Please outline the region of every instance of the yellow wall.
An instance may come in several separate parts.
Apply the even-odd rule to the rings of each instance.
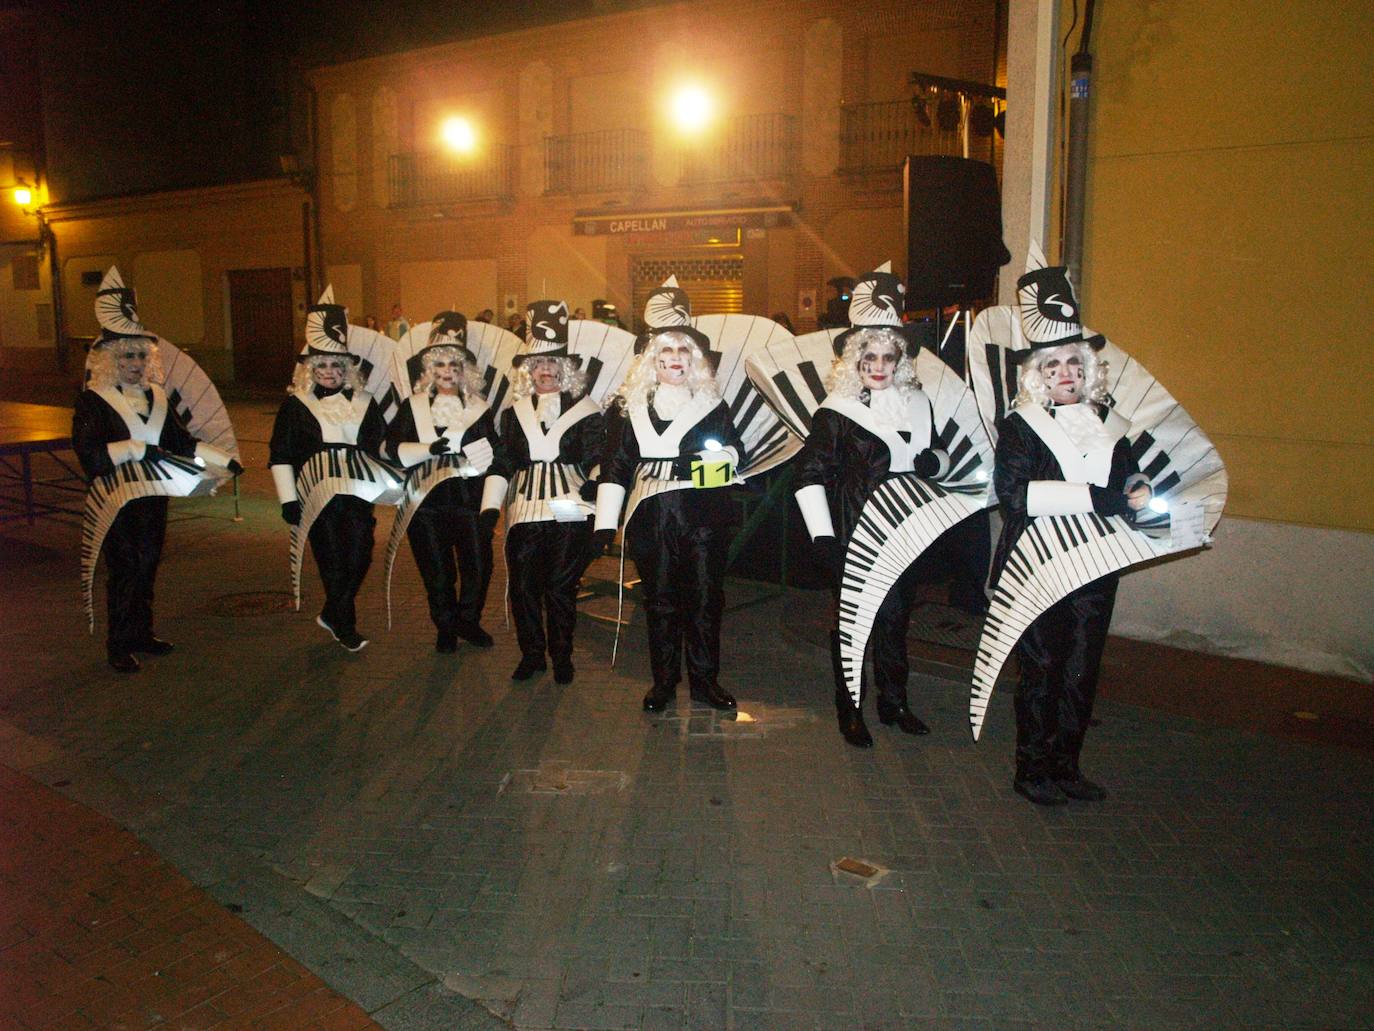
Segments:
[[[1366,86],[1374,76],[1374,3],[1330,0],[1207,0],[1112,0],[1095,7],[1093,125],[1083,279],[1085,320],[1143,361],[1189,410],[1220,448],[1232,476],[1228,514],[1344,529],[1374,530],[1374,387],[1370,378],[1369,279],[1374,263],[1374,100]]]

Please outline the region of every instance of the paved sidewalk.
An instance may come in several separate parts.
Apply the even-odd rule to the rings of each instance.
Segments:
[[[501,627],[499,570],[486,616],[498,646],[436,656],[414,563],[403,553],[394,584],[398,626],[387,632],[378,570],[390,516],[379,518],[377,559],[361,600],[362,625],[374,643],[357,657],[342,652],[310,620],[320,596],[311,572],[302,613],[280,610],[287,582],[285,537],[264,469],[249,473],[240,524],[226,498],[178,502],[159,583],[159,630],[179,647],[135,677],[114,678],[84,627],[76,585],[76,528],[58,523],[0,530],[0,597],[6,676],[0,690],[0,762],[111,818],[384,1027],[658,1028],[1163,1027],[1369,1027],[1374,1019],[1374,759],[1363,751],[1295,741],[1106,699],[1084,760],[1111,792],[1108,802],[1041,812],[1011,793],[1011,693],[996,693],[982,743],[968,740],[967,686],[931,664],[911,682],[913,706],[935,730],[919,741],[877,727],[871,753],[844,747],[833,726],[826,653],[813,629],[824,600],[803,591],[758,601],[758,587],[732,581],[727,625],[724,684],[742,699],[738,721],[681,703],[655,719],[638,710],[648,671],[641,625],[624,635],[613,671],[609,627],[588,618],[579,625],[576,683],[508,681],[518,657],[511,632]],[[268,404],[234,406],[250,464],[262,466]],[[869,884],[831,870],[846,855],[883,868]],[[1216,690],[1202,680],[1173,688],[1175,701]]]

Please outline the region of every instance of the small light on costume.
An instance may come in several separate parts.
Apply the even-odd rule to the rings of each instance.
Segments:
[[[713,438],[705,440],[706,449],[712,451],[718,451],[722,449],[721,443],[717,440]]]
[[[206,468],[206,464],[205,460],[198,456],[194,456],[193,459],[194,464],[199,468],[203,469]]]
[[[31,189],[23,187],[16,187],[13,191],[12,196],[15,204],[21,207],[26,207],[32,202],[33,196]]]
[[[988,474],[985,470],[979,469],[975,475],[975,479],[980,482],[987,482],[988,478]]]
[[[1162,514],[1169,512],[1169,504],[1166,498],[1157,496],[1152,498],[1148,503],[1149,510]]]
[[[474,127],[466,118],[454,116],[447,119],[443,122],[441,129],[441,137],[446,146],[452,151],[462,154],[469,154],[476,149],[477,137]]]
[[[714,103],[708,92],[698,85],[686,85],[678,89],[671,99],[670,106],[674,125],[680,131],[686,134],[696,134],[706,128],[714,118]]]

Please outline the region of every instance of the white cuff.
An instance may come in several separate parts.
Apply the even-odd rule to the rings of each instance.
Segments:
[[[491,444],[483,437],[463,446],[460,453],[467,459],[477,474],[485,473],[490,466],[494,457],[494,453]]]
[[[147,448],[143,441],[133,440],[114,441],[106,445],[108,455],[113,464],[119,465],[134,461],[141,461],[144,457]]]
[[[627,489],[618,484],[605,482],[598,485],[594,530],[610,529],[614,530],[618,527],[620,515]]]
[[[429,444],[413,442],[402,442],[397,447],[397,455],[402,465],[408,468],[417,465],[430,458]]]
[[[797,489],[794,496],[801,512],[808,532],[812,539],[827,536],[835,536],[832,518],[829,510],[824,486],[820,484],[813,484]]]
[[[277,464],[270,467],[279,502],[283,504],[298,501],[295,479],[295,472],[292,466],[288,464]]]
[[[507,478],[497,475],[488,475],[484,481],[481,501],[479,510],[484,511],[490,509],[501,510],[505,499],[508,485]]]
[[[1059,481],[1037,481],[1029,482],[1027,493],[1027,514],[1031,516],[1051,516],[1089,513],[1093,510],[1092,499],[1088,484]]]
[[[948,452],[941,449],[932,449],[932,453],[936,458],[938,462],[937,471],[927,478],[934,480],[939,480],[945,478],[948,474],[952,465]]]
[[[201,441],[196,444],[194,455],[207,465],[212,465],[226,468],[233,459],[230,454],[208,443]]]
[[[728,462],[733,466],[739,466],[739,454],[737,449],[731,445],[722,449],[701,451],[697,453],[702,461],[710,463]]]

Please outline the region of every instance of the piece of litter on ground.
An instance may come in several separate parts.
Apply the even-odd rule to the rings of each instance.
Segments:
[[[883,879],[890,871],[886,868],[865,860],[846,856],[834,861],[830,865],[832,875],[837,882],[857,884],[867,887],[872,887]]]

